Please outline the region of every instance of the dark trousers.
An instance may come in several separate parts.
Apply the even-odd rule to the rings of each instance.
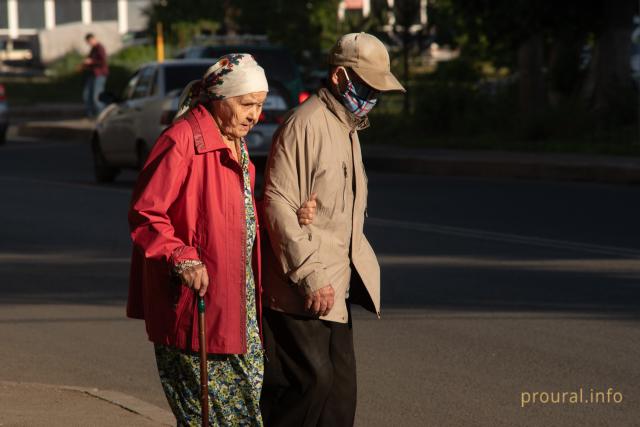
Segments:
[[[263,330],[267,358],[261,404],[261,408],[264,422],[266,427],[279,427],[283,426],[302,427],[329,426],[334,427],[353,426],[355,417],[357,388],[355,358],[351,323],[343,324],[295,316],[271,310],[265,310],[263,320]]]

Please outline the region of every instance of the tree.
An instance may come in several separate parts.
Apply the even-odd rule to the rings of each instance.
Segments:
[[[599,127],[606,127],[612,123],[634,119],[633,109],[635,98],[627,96],[632,93],[634,87],[629,64],[631,49],[632,16],[637,13],[637,2],[633,0],[621,0],[614,2],[600,3],[600,8],[602,19],[601,24],[596,30],[597,37],[587,79],[583,89],[583,95],[587,100],[591,108],[599,119]]]
[[[628,99],[632,85],[629,67],[629,55],[632,18],[637,11],[637,2],[633,0],[622,0],[615,2],[600,0],[589,2],[570,0],[559,2],[515,0],[478,0],[471,2],[460,0],[437,0],[434,7],[443,11],[441,15],[459,18],[450,20],[462,36],[466,54],[475,54],[499,64],[504,64],[518,71],[518,89],[520,110],[524,118],[535,116],[546,107],[547,99],[556,104],[560,98],[575,97],[582,93],[588,109],[605,122],[610,122],[611,117],[619,116],[629,109],[619,99]],[[581,78],[579,68],[581,51],[589,39],[594,40],[594,50],[587,78]],[[542,73],[546,67],[548,74]]]

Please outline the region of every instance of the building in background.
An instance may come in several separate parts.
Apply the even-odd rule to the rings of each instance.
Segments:
[[[42,62],[46,62],[58,56],[57,52],[66,50],[61,45],[52,56],[42,45],[42,37],[56,38],[59,34],[65,40],[69,34],[81,36],[83,32],[94,31],[102,32],[110,38],[115,36],[146,29],[147,19],[143,11],[151,5],[152,0],[0,0],[0,46],[5,52],[5,57],[11,57],[11,50],[18,44],[24,45],[25,41],[31,42],[36,58]]]

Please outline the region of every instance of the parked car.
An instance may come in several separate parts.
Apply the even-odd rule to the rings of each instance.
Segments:
[[[173,120],[177,111],[180,94],[186,85],[192,80],[201,78],[208,67],[215,63],[215,59],[192,59],[190,60],[171,60],[160,63],[154,62],[144,65],[130,78],[121,97],[117,98],[111,94],[102,94],[101,99],[110,103],[98,117],[92,140],[92,146],[96,181],[101,182],[112,182],[122,168],[141,169],[151,148],[160,134]],[[284,87],[276,81],[269,81],[270,91],[264,104],[259,123],[254,127],[246,139],[252,159],[265,158],[270,148],[272,135],[291,105],[287,102]]]
[[[0,144],[4,144],[6,141],[6,135],[9,124],[8,111],[8,105],[6,95],[5,86],[2,84],[0,84]]]
[[[19,39],[15,40],[5,39],[0,41],[0,61],[5,62],[18,61],[16,62],[31,61],[33,58],[32,45],[29,40],[23,40]]]
[[[178,58],[190,59],[197,58],[217,58],[223,55],[231,53],[247,53],[253,55],[258,63],[264,68],[268,78],[282,83],[287,91],[288,103],[294,105],[301,103],[309,97],[309,93],[303,89],[303,83],[299,68],[289,51],[286,48],[267,44],[227,44],[225,45],[203,45],[193,46],[183,51],[176,56]]]

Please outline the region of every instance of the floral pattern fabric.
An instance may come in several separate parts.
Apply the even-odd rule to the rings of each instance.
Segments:
[[[240,355],[208,355],[209,401],[209,422],[211,426],[262,426],[259,404],[263,378],[264,360],[257,315],[255,282],[252,267],[252,252],[257,230],[256,217],[251,189],[249,171],[249,157],[245,145],[241,144],[240,163],[242,167],[246,224],[246,295],[246,331],[247,353]],[[178,426],[201,426],[201,415],[199,394],[200,362],[199,355],[156,344],[155,349],[157,364],[162,385],[172,410],[177,420]]]

